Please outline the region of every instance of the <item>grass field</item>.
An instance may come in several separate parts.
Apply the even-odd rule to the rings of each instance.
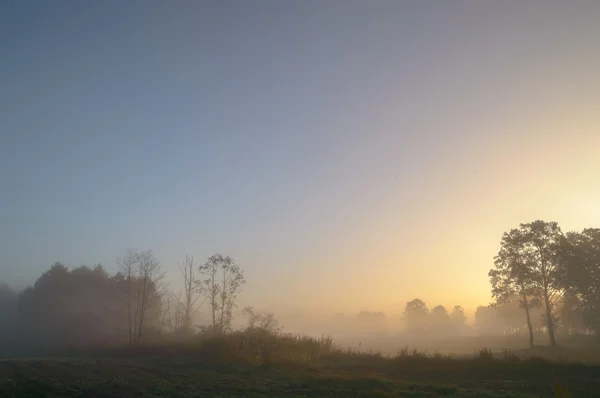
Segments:
[[[426,397],[450,396],[479,397],[523,397],[532,396],[536,389],[525,385],[523,381],[473,381],[463,380],[457,383],[445,382],[415,382],[403,381],[399,374],[395,377],[367,369],[301,369],[230,366],[220,367],[202,365],[189,360],[185,362],[161,361],[105,360],[20,360],[16,361],[5,361],[0,364],[0,396],[5,397],[213,397],[381,397],[395,396]]]
[[[541,347],[513,352],[494,352],[484,348],[470,357],[459,358],[405,348],[393,356],[344,350],[335,347],[330,339],[258,333],[236,333],[231,335],[179,342],[146,344],[130,348],[118,347],[99,347],[94,350],[75,350],[45,358],[13,358],[0,361],[0,397],[299,397],[561,397],[600,397],[600,364],[591,362],[590,350],[567,348],[551,350]],[[568,394],[555,391],[557,385],[569,390]],[[578,358],[586,359],[585,364],[574,362]]]
[[[214,364],[192,358],[148,358],[139,359],[16,359],[0,361],[0,397],[539,397],[554,396],[553,385],[557,380],[571,391],[573,397],[597,397],[600,390],[600,367],[555,363],[537,359],[522,361],[482,360],[462,360],[438,358],[404,358],[373,360],[371,364],[346,366],[324,364],[315,368],[298,364],[258,365]]]

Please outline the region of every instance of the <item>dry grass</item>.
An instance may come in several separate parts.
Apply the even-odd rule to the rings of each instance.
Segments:
[[[386,397],[402,396],[429,397],[449,396],[482,397],[571,396],[591,396],[600,389],[599,367],[566,362],[549,361],[540,357],[521,358],[509,350],[500,355],[485,347],[470,358],[456,359],[445,355],[404,347],[394,355],[384,355],[379,352],[366,353],[337,347],[330,338],[267,332],[255,329],[221,336],[202,334],[186,341],[154,341],[130,348],[120,346],[100,347],[93,350],[71,350],[67,355],[94,359],[0,361],[0,397],[86,396],[182,396],[327,397],[377,396]]]

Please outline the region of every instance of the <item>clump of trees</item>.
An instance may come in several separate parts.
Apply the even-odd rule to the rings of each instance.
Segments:
[[[494,267],[489,272],[495,308],[516,302],[523,313],[529,337],[529,345],[534,347],[535,320],[531,313],[536,309],[541,309],[544,326],[551,346],[557,346],[556,334],[557,328],[561,327],[569,332],[585,328],[598,334],[600,327],[600,229],[589,228],[578,232],[563,234],[557,222],[535,221],[520,225],[502,236],[499,253],[495,258]],[[485,318],[484,310],[480,311],[479,319]]]
[[[163,267],[151,250],[139,251],[127,250],[117,260],[118,271],[110,276],[100,264],[93,267],[83,266],[71,269],[58,262],[54,264],[37,279],[35,283],[18,293],[4,285],[0,285],[0,338],[3,343],[1,350],[19,344],[36,349],[50,349],[64,347],[88,346],[109,343],[136,345],[145,339],[153,339],[170,331],[190,336],[194,329],[194,315],[206,300],[213,323],[209,327],[213,333],[222,334],[232,331],[231,323],[239,292],[245,281],[243,272],[232,258],[217,254],[209,258],[205,264],[196,266],[191,256],[178,266],[184,283],[178,295],[168,291]],[[272,314],[257,314],[255,323],[274,331],[277,322]]]
[[[443,305],[438,305],[429,310],[426,304],[423,300],[416,298],[406,303],[403,317],[406,327],[407,333],[414,336],[422,337],[448,337],[466,334],[470,332],[470,327],[466,323],[466,318],[463,308],[459,305],[455,305],[450,313]]]

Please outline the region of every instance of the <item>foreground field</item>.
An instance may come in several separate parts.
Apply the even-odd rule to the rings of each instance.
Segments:
[[[147,358],[143,359],[22,359],[0,361],[0,397],[299,397],[521,397],[556,396],[552,385],[557,379],[571,391],[574,397],[594,397],[600,390],[600,369],[595,367],[552,363],[536,360],[513,363],[498,361],[458,360],[427,358],[397,360],[380,364],[348,366],[321,366],[317,368],[295,365],[261,366],[208,364],[192,358]]]

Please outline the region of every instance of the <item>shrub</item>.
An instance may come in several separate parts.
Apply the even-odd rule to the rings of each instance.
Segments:
[[[490,361],[494,359],[494,357],[492,351],[488,347],[484,347],[484,348],[478,350],[476,358],[480,360]]]
[[[513,362],[517,362],[521,359],[510,350],[504,350],[503,359],[506,361]]]

